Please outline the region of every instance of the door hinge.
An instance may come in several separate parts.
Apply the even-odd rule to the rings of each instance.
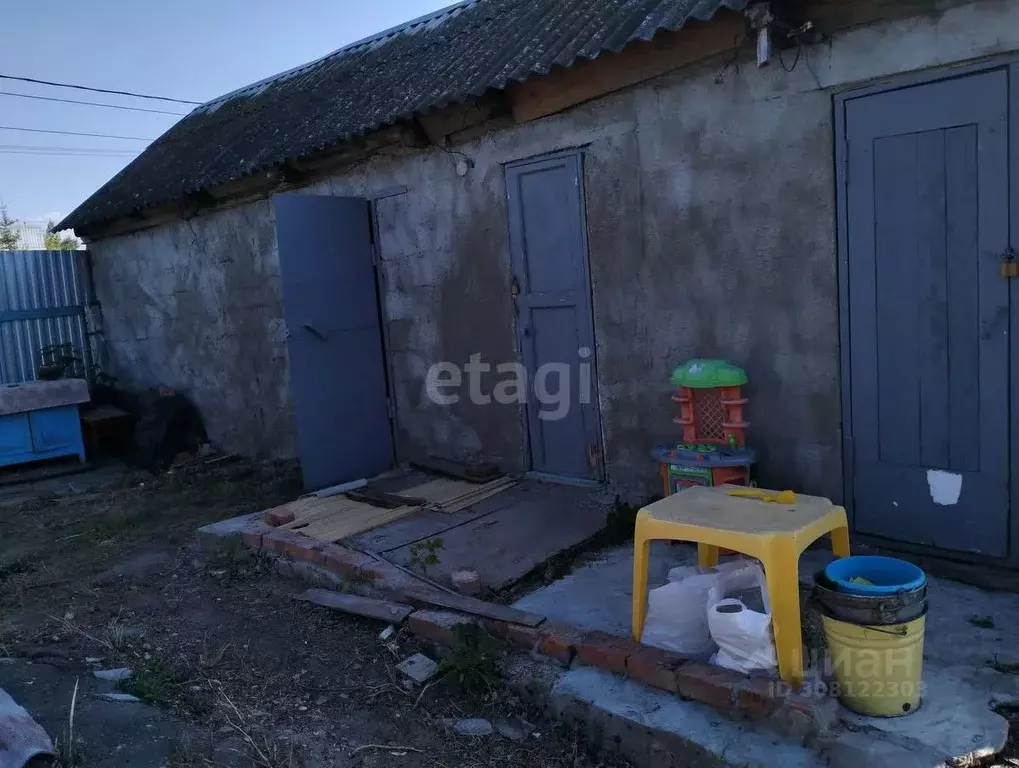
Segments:
[[[388,416],[391,422],[395,422],[396,415],[393,400],[390,396],[387,396],[386,400]]]
[[[850,151],[848,139],[844,139],[844,146],[841,161],[842,169],[843,185],[848,187],[849,179],[849,153]]]

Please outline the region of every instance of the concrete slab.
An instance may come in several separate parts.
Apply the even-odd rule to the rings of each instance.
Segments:
[[[929,579],[929,612],[927,622],[924,681],[928,691],[921,709],[912,715],[893,719],[865,718],[843,710],[844,720],[854,728],[865,730],[871,740],[890,740],[916,756],[919,765],[934,765],[945,759],[996,753],[1007,739],[1008,722],[991,709],[995,704],[1019,700],[1019,594],[993,593],[943,579]],[[606,550],[562,579],[516,601],[515,607],[587,628],[625,635],[629,633],[632,586],[632,546]],[[696,564],[696,552],[692,546],[655,542],[652,547],[649,583],[655,587],[665,582],[670,567]],[[821,549],[805,552],[800,563],[801,580],[808,580],[833,558],[830,552]],[[974,616],[991,618],[991,628],[977,627],[970,621]],[[869,754],[898,754],[899,748],[875,747]],[[848,754],[857,754],[847,744],[837,746]]]
[[[422,512],[350,539],[349,544],[358,548],[378,552],[394,562],[410,568],[415,542],[442,538],[442,547],[436,551],[440,563],[428,567],[427,576],[447,584],[453,572],[467,569],[477,571],[485,589],[499,589],[516,581],[553,556],[588,539],[602,528],[615,497],[603,488],[560,485],[525,479],[517,485],[462,512],[449,515],[438,513]]]
[[[1008,736],[1008,720],[989,709],[987,693],[974,688],[939,667],[928,665],[924,675],[925,692],[920,709],[909,716],[893,718],[875,718],[865,717],[843,710],[842,719],[847,724],[912,742],[936,753],[944,760],[963,760],[970,757],[978,758],[996,754],[1003,748]]]
[[[71,700],[76,680],[80,683],[75,711],[75,730],[78,754],[83,758],[82,764],[102,768],[120,768],[127,766],[142,768],[160,768],[169,762],[177,736],[182,730],[181,724],[160,710],[146,704],[104,700],[100,696],[114,692],[113,684],[61,665],[16,661],[0,665],[0,684],[54,739],[65,738]],[[139,733],[145,733],[145,739],[136,738]]]
[[[710,707],[695,702],[683,701],[674,695],[648,688],[629,680],[595,668],[581,667],[565,673],[552,687],[549,704],[558,717],[576,718],[580,707],[592,731],[639,765],[728,766],[802,768],[828,766],[827,759],[805,747],[782,741],[779,737],[757,729],[748,723],[731,720]]]
[[[585,629],[606,631],[615,634],[629,635],[631,623],[633,556],[632,547],[626,546],[603,551],[563,578],[518,600],[514,607],[544,615]],[[696,553],[693,547],[658,541],[652,543],[649,573],[649,584],[656,586],[666,583],[669,569],[676,566],[696,564]]]

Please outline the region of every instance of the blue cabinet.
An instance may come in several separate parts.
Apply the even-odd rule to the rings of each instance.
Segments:
[[[66,405],[0,416],[0,466],[8,466],[43,459],[77,454],[84,463],[85,454],[77,405]]]
[[[0,465],[4,465],[19,462],[7,459],[20,457],[24,454],[32,452],[32,439],[28,413],[0,416]]]

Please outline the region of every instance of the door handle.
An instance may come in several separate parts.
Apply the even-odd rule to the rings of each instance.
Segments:
[[[300,326],[306,330],[314,336],[321,341],[326,341],[326,336],[312,325],[307,323],[305,323]]]

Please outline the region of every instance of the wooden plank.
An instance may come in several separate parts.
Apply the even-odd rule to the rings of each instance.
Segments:
[[[440,478],[403,491],[408,496],[424,499],[427,503],[439,505],[463,495],[478,487],[474,484],[466,481],[446,478]]]
[[[449,504],[443,505],[442,511],[448,513],[458,512],[481,501],[498,494],[516,485],[516,480],[510,480],[509,482],[492,487],[470,496],[470,498],[458,500]]]
[[[312,522],[324,519],[356,509],[364,505],[341,496],[317,500],[317,504],[306,506],[292,522],[280,526],[281,528],[291,530],[304,527]]]
[[[462,480],[438,479],[407,490],[406,493],[426,500],[432,506],[444,512],[459,511],[473,503],[489,497],[515,484],[516,479],[508,477],[502,477],[479,486]]]
[[[414,499],[400,495],[380,491],[369,486],[358,490],[350,491],[345,494],[351,500],[391,509],[409,505],[420,505],[424,503],[424,499]]]
[[[518,610],[511,607],[487,602],[463,595],[458,595],[435,591],[413,590],[405,590],[404,595],[405,599],[416,604],[430,605],[437,606],[469,614],[522,625],[532,627],[539,625],[546,617]]]
[[[429,471],[478,484],[493,480],[499,477],[503,474],[496,465],[488,463],[474,465],[434,456],[430,456],[422,461],[411,462],[412,466]]]
[[[306,527],[299,529],[301,533],[326,542],[335,542],[394,521],[406,516],[420,508],[409,506],[390,510],[360,504],[360,509],[349,510],[343,513],[312,522]]]
[[[414,608],[402,604],[323,589],[312,588],[305,591],[295,597],[295,599],[338,610],[347,613],[397,624],[401,623],[413,612]]]

